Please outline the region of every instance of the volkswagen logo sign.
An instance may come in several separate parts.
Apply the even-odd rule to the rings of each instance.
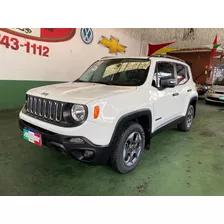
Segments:
[[[90,44],[93,40],[93,36],[94,38],[93,32],[91,28],[81,28],[80,33],[80,34],[82,41],[86,44]]]

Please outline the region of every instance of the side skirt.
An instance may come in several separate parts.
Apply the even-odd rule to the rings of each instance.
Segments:
[[[175,125],[177,125],[177,124],[182,122],[185,118],[184,116],[182,117],[180,117],[176,119],[171,121],[171,122],[163,124],[162,126],[158,128],[152,133],[151,134],[151,138],[168,129]]]

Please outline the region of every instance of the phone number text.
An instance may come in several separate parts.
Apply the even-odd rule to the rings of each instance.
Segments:
[[[0,33],[0,45],[4,45],[6,48],[14,50],[24,49],[25,48],[26,53],[28,53],[41,56],[48,57],[49,57],[49,55],[50,49],[46,46],[44,46],[36,44],[31,43],[28,41],[24,43],[20,43],[18,39],[14,37],[10,37],[6,35],[1,35]]]

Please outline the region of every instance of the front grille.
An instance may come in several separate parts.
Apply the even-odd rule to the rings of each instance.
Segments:
[[[224,102],[224,100],[218,99],[220,98],[212,97],[207,97],[208,99],[216,101]]]
[[[27,95],[27,100],[25,108],[28,115],[36,117],[38,119],[45,120],[53,122],[60,123],[62,120],[63,122],[63,111],[64,103],[62,102],[46,99],[38,97],[30,96],[32,95]]]
[[[217,94],[224,94],[224,92],[214,92]]]

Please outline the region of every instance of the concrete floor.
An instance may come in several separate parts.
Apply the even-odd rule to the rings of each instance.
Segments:
[[[145,152],[144,158],[137,169],[133,172],[127,175],[122,175],[115,172],[108,166],[92,166],[81,163],[68,157],[66,157],[51,149],[37,147],[23,140],[22,133],[17,126],[18,110],[1,112],[0,119],[0,195],[224,195],[224,107],[215,105],[205,105],[202,99],[198,107],[198,113],[191,131],[187,133],[178,132],[175,128],[166,131],[153,139],[152,143],[151,150]]]

